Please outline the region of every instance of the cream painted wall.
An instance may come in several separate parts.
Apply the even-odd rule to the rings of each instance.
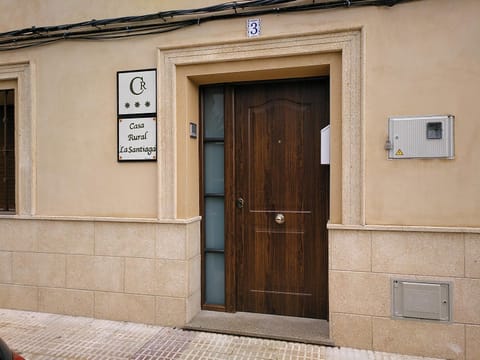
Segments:
[[[117,134],[116,115],[116,70],[123,70],[154,67],[155,49],[148,51],[139,43],[124,42],[116,45],[112,43],[69,43],[36,53],[37,75],[37,191],[38,213],[44,215],[63,215],[133,217],[156,217],[156,164],[144,163],[116,163]]]
[[[480,88],[480,72],[477,65],[480,61],[480,47],[476,45],[480,38],[479,1],[431,1],[414,3],[398,8],[397,15],[392,11],[384,11],[375,21],[369,22],[365,29],[367,35],[366,82],[366,105],[365,113],[366,127],[367,223],[372,224],[427,225],[480,227],[480,162],[476,157],[480,149],[476,140],[480,134],[478,99]],[[394,115],[416,115],[421,114],[455,114],[455,160],[409,160],[387,161],[383,147],[387,132],[387,117]]]
[[[17,85],[16,81],[12,80],[5,80],[0,82],[0,90],[7,90],[12,89],[16,90],[17,86]]]
[[[480,146],[476,140],[480,132],[479,112],[476,97],[480,90],[480,74],[477,68],[480,61],[480,49],[477,45],[480,34],[480,3],[475,0],[424,0],[390,7],[358,8],[262,16],[263,39],[278,36],[362,27],[363,65],[363,114],[365,138],[364,156],[365,218],[367,224],[419,225],[480,227],[480,163],[476,158]],[[108,42],[67,42],[36,48],[0,54],[0,64],[30,60],[35,66],[35,117],[37,124],[36,151],[36,188],[37,214],[44,215],[106,216],[157,218],[158,197],[156,184],[159,170],[154,163],[116,163],[116,71],[156,67],[157,47],[166,45],[185,46],[202,43],[245,40],[245,18],[208,23],[163,35]],[[146,13],[190,6],[190,1],[148,2],[108,1],[89,6],[83,1],[51,1],[34,2],[0,1],[0,31],[34,25],[56,24],[87,19]],[[447,114],[456,115],[455,160],[407,160],[389,161],[383,148],[387,133],[387,117],[393,115]],[[198,212],[196,181],[198,168],[195,142],[186,137],[186,126],[189,120],[199,120],[194,110],[198,100],[186,94],[189,107],[178,112],[177,141],[179,167],[177,177],[178,201],[177,218],[193,216]],[[196,82],[184,82],[192,95]],[[204,1],[209,5],[219,1]]]
[[[175,9],[185,9],[218,4],[219,0],[205,0],[192,2],[191,0],[136,0],[133,2],[130,0],[102,0],[101,2],[94,0],[71,0],[67,1],[59,0],[2,0],[0,3],[0,32],[12,30],[12,24],[15,29],[36,26],[44,26],[65,24],[69,23],[87,21],[93,19],[99,19],[136,15],[141,15]]]

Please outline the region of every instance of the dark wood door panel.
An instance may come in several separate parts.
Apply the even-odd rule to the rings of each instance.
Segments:
[[[302,188],[308,174],[304,172],[304,164],[311,161],[312,154],[305,151],[309,144],[304,144],[305,136],[313,130],[307,120],[310,116],[310,106],[297,103],[284,99],[277,99],[263,104],[249,108],[247,118],[248,124],[247,137],[248,155],[247,163],[249,167],[248,171],[249,199],[248,205],[250,211],[274,210],[295,211],[307,210],[309,204],[305,204]],[[289,174],[296,174],[290,177]]]
[[[305,246],[304,217],[310,215],[296,214],[288,214],[285,223],[280,225],[273,220],[275,213],[264,213],[255,215],[248,231],[249,238],[244,241],[245,253],[249,257],[244,272],[239,274],[240,283],[246,284],[246,288],[241,292],[244,303],[243,311],[290,315],[298,315],[302,310],[305,303],[312,294],[305,286]]]
[[[245,199],[244,208],[235,210],[235,228],[237,288],[237,310],[307,317],[326,318],[328,313],[327,252],[326,224],[328,217],[328,166],[320,166],[320,130],[328,124],[328,84],[327,79],[312,81],[302,81],[239,86],[235,88],[235,167],[236,195]],[[284,217],[284,223],[278,223],[274,220],[279,213]]]

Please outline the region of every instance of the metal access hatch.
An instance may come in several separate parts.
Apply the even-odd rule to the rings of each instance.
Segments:
[[[450,283],[446,282],[426,282],[392,279],[392,317],[397,318],[424,319],[430,320],[451,321],[451,316],[452,300]]]
[[[454,156],[454,116],[450,115],[436,115],[432,116],[389,117],[389,138],[387,142],[387,147],[389,159],[428,158],[445,158],[452,159]]]

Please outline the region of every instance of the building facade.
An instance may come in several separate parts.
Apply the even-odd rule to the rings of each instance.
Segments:
[[[479,1],[420,0],[380,6],[359,6],[360,0],[329,8],[321,1],[303,1],[218,8],[219,1],[64,1],[56,0],[21,2],[2,0],[0,4],[0,112],[2,118],[0,216],[0,307],[174,326],[183,326],[202,310],[259,312],[328,319],[331,339],[335,345],[453,359],[480,359],[480,163],[478,159],[480,127],[477,95],[480,91]],[[158,13],[162,24],[184,21],[164,32],[151,17],[81,25],[83,21]],[[118,39],[99,38],[115,26]],[[135,25],[152,34],[132,37]],[[195,7],[203,11],[165,13]]]

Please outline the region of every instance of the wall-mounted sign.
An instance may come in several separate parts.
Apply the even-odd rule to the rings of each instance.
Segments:
[[[156,161],[157,157],[157,139],[156,132],[157,128],[156,111],[156,69],[149,69],[147,70],[125,71],[117,72],[117,105],[118,123],[117,127],[118,141],[118,161]]]
[[[117,72],[117,85],[118,89],[117,108],[118,116],[139,115],[139,114],[148,115],[156,115],[156,69],[151,69],[149,70],[125,71]]]
[[[118,118],[118,161],[130,161],[134,160],[139,161],[155,161],[157,157],[157,139],[156,134],[157,124],[156,117],[137,117],[133,118]]]

